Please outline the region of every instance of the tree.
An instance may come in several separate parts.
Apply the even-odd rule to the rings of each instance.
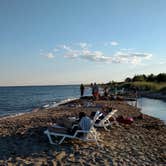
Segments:
[[[156,76],[156,81],[159,82],[166,82],[166,74],[165,73],[161,73]]]
[[[138,81],[146,81],[146,77],[143,73],[143,75],[138,75],[134,76],[132,80],[133,82]]]
[[[151,74],[147,76],[147,81],[152,82],[156,81],[156,76],[153,74]]]
[[[125,79],[125,82],[132,82],[132,79],[128,77]]]

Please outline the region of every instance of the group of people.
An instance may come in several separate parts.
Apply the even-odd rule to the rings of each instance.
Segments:
[[[97,84],[95,82],[94,84],[92,83],[91,82],[92,94],[94,100],[98,100],[100,95],[99,92],[99,88]],[[82,98],[84,96],[84,92],[85,88],[83,84],[81,84],[80,87],[80,94]]]

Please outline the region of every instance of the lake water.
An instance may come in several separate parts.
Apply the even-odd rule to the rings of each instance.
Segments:
[[[78,85],[61,85],[57,86],[35,86],[5,87],[0,87],[0,116],[11,115],[15,114],[28,112],[36,108],[44,107],[45,108],[49,107],[53,107],[65,101],[68,101],[80,97],[80,86]],[[90,93],[90,89],[86,87],[85,91],[85,95],[89,95]]]
[[[137,107],[138,105],[139,109],[140,107],[142,112],[151,116],[156,117],[166,122],[166,102],[165,102],[161,100],[155,99],[144,98],[140,98],[138,99],[138,103]]]
[[[71,100],[80,97],[80,92],[79,85],[61,85],[59,86],[33,86],[11,87],[0,87],[0,116],[10,115],[28,112],[36,108],[40,108],[42,107],[46,108],[49,107],[53,107],[57,105],[62,102]],[[138,107],[141,108],[143,113],[159,118],[162,120],[166,121],[166,102],[160,100],[144,98],[139,98],[138,101]],[[85,95],[90,95],[91,93],[91,89],[89,88],[85,88]]]

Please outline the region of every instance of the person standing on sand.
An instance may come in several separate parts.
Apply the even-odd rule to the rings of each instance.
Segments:
[[[84,85],[82,84],[81,83],[80,88],[81,98],[84,94]]]
[[[106,85],[104,88],[104,97],[106,97],[107,99],[108,95],[108,87]]]
[[[92,94],[93,100],[94,98],[94,87],[93,83],[91,83]]]
[[[97,84],[95,82],[93,86],[94,96],[95,100],[98,100],[99,98],[99,88]]]

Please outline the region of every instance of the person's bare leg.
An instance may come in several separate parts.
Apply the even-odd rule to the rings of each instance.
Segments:
[[[64,133],[68,133],[68,129],[63,127],[61,128],[56,127],[58,128],[55,127],[48,127],[48,130],[51,132]]]
[[[56,122],[57,125],[62,126],[65,128],[71,129],[73,124],[73,121],[72,121],[67,118],[60,118],[62,119],[58,119]]]

